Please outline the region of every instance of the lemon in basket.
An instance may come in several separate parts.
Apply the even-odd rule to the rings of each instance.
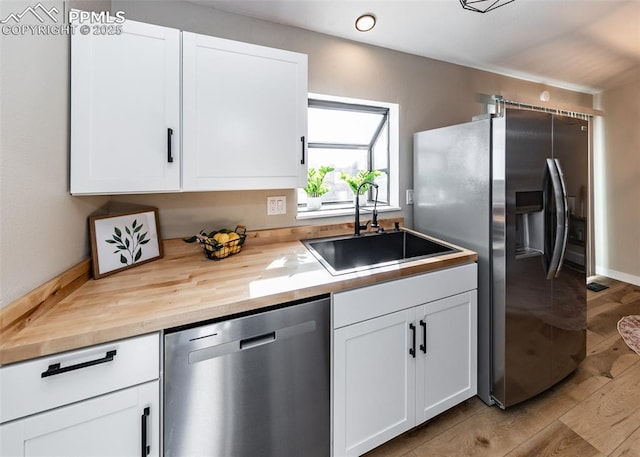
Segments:
[[[229,234],[220,232],[217,232],[213,237],[214,240],[220,244],[224,244],[228,242],[229,240]]]
[[[227,235],[229,235],[229,239],[228,244],[230,248],[231,254],[235,254],[239,252],[241,247],[240,244],[240,234],[239,236],[236,232],[232,232]]]
[[[225,258],[230,254],[230,250],[227,244],[229,240],[229,236],[227,233],[219,232],[214,234],[213,238],[214,242],[218,244],[218,249],[211,253],[213,256],[219,259]]]

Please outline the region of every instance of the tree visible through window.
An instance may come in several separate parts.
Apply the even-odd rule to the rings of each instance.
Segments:
[[[378,185],[378,204],[389,204],[389,111],[388,107],[324,100],[317,98],[310,98],[308,112],[308,167],[318,169],[323,166],[332,166],[335,170],[324,177],[330,191],[322,196],[323,208],[330,209],[353,204],[353,193],[346,182],[340,179],[341,173],[353,176],[362,170],[378,170],[384,173],[375,180]],[[304,190],[298,189],[298,203],[303,209],[306,205],[307,197]],[[374,199],[373,188],[369,193],[369,200]]]

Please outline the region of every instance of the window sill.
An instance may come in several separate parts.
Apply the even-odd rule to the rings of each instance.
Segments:
[[[305,209],[299,209],[296,218],[298,220],[324,218],[342,216],[354,216],[355,207],[351,206],[352,207],[346,207],[313,211],[309,211]],[[397,206],[391,206],[387,205],[385,206],[378,206],[377,209],[378,213],[398,211],[401,211],[401,208]],[[373,206],[366,206],[361,208],[361,210],[363,215],[370,214],[373,209]]]

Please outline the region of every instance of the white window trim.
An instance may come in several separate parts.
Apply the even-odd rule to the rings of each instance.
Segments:
[[[384,205],[378,205],[377,212],[400,211],[399,196],[400,181],[399,170],[399,104],[377,101],[312,93],[308,93],[308,98],[377,107],[383,107],[389,110],[388,120],[389,126],[389,203]],[[328,217],[333,217],[345,215],[352,215],[354,210],[353,205],[347,205],[343,208],[338,208],[315,211],[309,211],[305,210],[297,212],[296,219],[306,219]],[[372,207],[365,207],[371,209]]]

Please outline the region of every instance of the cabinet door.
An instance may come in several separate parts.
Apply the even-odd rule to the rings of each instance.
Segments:
[[[414,320],[414,308],[397,312],[338,329],[334,332],[333,411],[334,419],[333,456],[357,456],[387,441],[412,427],[415,422],[415,360],[408,352],[413,346],[413,332],[409,326]]]
[[[416,417],[418,424],[477,394],[477,291],[468,292],[432,302],[417,308],[416,316],[418,332],[416,391],[417,408]]]
[[[54,456],[75,457],[138,457],[142,455],[159,456],[159,395],[158,380],[148,383],[17,420],[0,426],[0,455],[8,457],[26,456],[33,457],[50,457]]]
[[[72,34],[71,46],[71,194],[179,191],[180,185],[180,30],[173,29],[127,20],[123,25],[123,34],[117,35]]]
[[[183,117],[184,133],[183,190],[221,190],[291,188],[303,186],[306,179],[305,141],[307,125],[307,55],[190,33],[183,31]]]

